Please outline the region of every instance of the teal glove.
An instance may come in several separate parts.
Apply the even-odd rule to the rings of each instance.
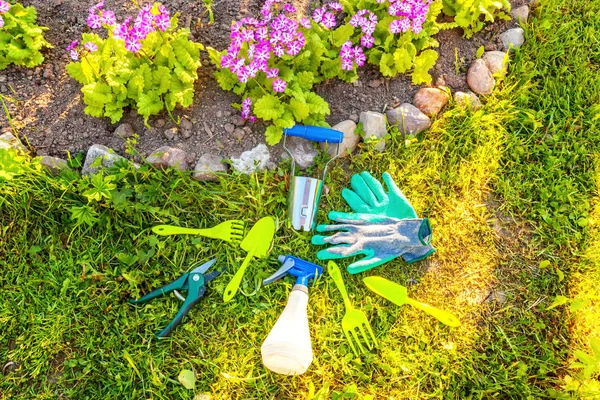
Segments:
[[[344,188],[342,192],[342,196],[351,208],[353,212],[362,213],[377,214],[400,219],[411,218],[417,218],[417,214],[408,200],[395,183],[389,173],[384,172],[383,177],[388,193],[385,192],[381,183],[365,170],[363,173],[353,175],[351,179],[351,184],[352,190]],[[409,264],[423,259],[434,253],[437,250],[430,244],[415,249],[402,255],[403,259]]]
[[[371,214],[346,213],[331,211],[328,218],[339,223],[335,225],[318,225],[316,231],[321,232],[341,231],[329,236],[316,235],[312,237],[312,243],[316,245],[332,244],[337,245],[317,252],[317,259],[322,260],[345,258],[363,254],[364,258],[349,265],[348,272],[356,274],[378,266],[407,253],[419,252],[421,248],[429,244],[431,237],[431,229],[427,219],[400,219]]]

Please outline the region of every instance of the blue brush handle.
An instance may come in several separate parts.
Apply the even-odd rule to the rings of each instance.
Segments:
[[[318,142],[341,143],[344,137],[343,132],[327,128],[315,126],[310,126],[296,125],[293,127],[288,129],[284,129],[285,134],[289,136],[294,136],[303,138],[312,141]]]

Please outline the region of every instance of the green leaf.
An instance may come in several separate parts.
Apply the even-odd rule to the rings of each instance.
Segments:
[[[78,226],[83,224],[91,226],[98,220],[97,213],[93,208],[88,205],[84,205],[80,206],[74,206],[70,208],[71,215],[71,219],[75,221]]]
[[[477,49],[476,55],[476,58],[481,58],[485,50],[484,46],[483,45],[481,46]]]
[[[600,338],[595,337],[590,339],[590,345],[595,355],[596,359],[600,361]]]
[[[67,63],[66,69],[68,74],[74,79],[78,82],[83,85],[85,85],[91,82],[84,73],[83,71],[82,64],[79,62],[72,62],[68,64]]]
[[[382,75],[387,77],[391,77],[396,76],[397,72],[395,68],[395,62],[393,54],[386,53],[381,56],[380,64],[379,62],[380,71]]]
[[[558,282],[562,282],[564,279],[564,273],[558,268],[556,268],[556,272],[558,277]]]
[[[394,53],[394,65],[398,73],[404,73],[410,69],[413,65],[413,60],[416,53],[416,47],[410,43],[406,48],[401,48],[397,49]]]
[[[293,97],[290,101],[290,107],[294,116],[297,121],[302,121],[308,117],[310,113],[310,110],[307,104],[294,98]]]
[[[179,373],[178,378],[179,382],[187,389],[190,390],[195,389],[195,387],[196,379],[193,371],[184,369]]]
[[[315,114],[326,115],[330,115],[330,109],[328,103],[320,96],[313,92],[306,93],[306,103],[309,108],[311,113]]]
[[[276,119],[282,116],[284,112],[284,109],[280,101],[276,96],[272,95],[266,95],[257,100],[254,106],[254,112],[257,117],[267,121]]]
[[[429,49],[422,52],[415,60],[415,67],[414,71],[412,75],[412,80],[413,84],[430,84],[432,79],[428,72],[432,68],[433,68],[436,62],[438,57],[438,53],[434,50]]]
[[[154,90],[146,93],[142,93],[139,97],[139,101],[137,103],[137,109],[139,114],[143,116],[146,124],[150,115],[154,115],[159,113],[162,109],[164,105],[161,99],[158,94]]]
[[[267,128],[265,132],[267,144],[273,146],[280,142],[283,135],[283,128],[273,125],[272,125],[268,127]]]
[[[571,312],[576,312],[582,308],[590,305],[592,301],[588,298],[581,298],[580,297],[573,299],[573,300],[569,308]]]
[[[573,355],[578,358],[581,362],[587,365],[596,365],[597,363],[596,359],[590,355],[582,351],[577,350],[573,352]]]
[[[550,261],[548,260],[545,260],[541,261],[539,265],[539,269],[544,269],[548,267],[549,265],[550,267]]]
[[[211,47],[207,47],[207,51],[209,55],[210,61],[211,59],[212,64],[219,68],[220,68],[222,56],[226,54],[226,49],[221,52]]]
[[[225,69],[221,69],[214,72],[214,76],[217,81],[222,89],[228,91],[232,90],[237,83],[238,83],[238,79],[236,75]]]
[[[546,308],[546,310],[550,310],[561,305],[563,305],[570,301],[569,300],[566,296],[557,295],[552,304]]]
[[[300,72],[296,74],[296,81],[302,90],[303,90],[307,91],[312,89],[314,81],[314,75],[312,72],[304,71],[305,72]]]
[[[339,27],[333,31],[333,40],[336,47],[340,47],[347,41],[348,41],[354,32],[354,27],[348,23]]]

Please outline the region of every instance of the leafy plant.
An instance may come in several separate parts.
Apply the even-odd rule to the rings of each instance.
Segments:
[[[337,78],[351,83],[358,78],[357,69],[369,62],[378,65],[383,75],[388,77],[411,71],[414,84],[427,83],[431,81],[428,71],[435,63],[438,54],[429,48],[439,44],[430,37],[439,30],[434,19],[441,10],[441,2],[414,0],[406,2],[410,9],[403,9],[400,2],[393,2],[388,5],[371,0],[360,0],[357,4],[332,2],[317,8],[310,18],[301,18],[299,22],[292,16],[297,11],[289,4],[282,4],[282,0],[267,0],[261,10],[261,19],[245,18],[233,24],[231,30],[231,44],[227,50],[221,52],[209,48],[210,58],[219,69],[214,75],[224,90],[231,90],[244,98],[240,106],[243,119],[272,121],[266,132],[268,144],[275,144],[280,141],[284,129],[299,123],[312,125],[327,126],[323,118],[331,112],[326,102],[312,90],[313,85],[328,79]],[[342,11],[347,13],[345,23],[338,24]]]
[[[189,29],[177,29],[178,20],[177,15],[171,18],[165,7],[159,3],[149,4],[141,9],[134,21],[130,16],[121,24],[117,24],[113,11],[103,9],[103,2],[89,9],[88,24],[93,30],[103,27],[107,30],[107,38],[103,39],[98,34],[86,33],[82,35],[82,47],[76,40],[67,48],[74,62],[67,65],[67,72],[82,85],[83,100],[86,105],[85,113],[97,117],[110,117],[112,124],[117,122],[122,118],[124,108],[130,106],[136,109],[147,125],[149,116],[157,114],[166,108],[169,113],[178,105],[188,107],[193,103],[194,91],[194,82],[198,79],[197,70],[200,66],[200,52],[202,45],[189,40]]]
[[[43,32],[49,28],[39,26],[36,24],[37,18],[37,13],[34,7],[24,7],[18,3],[11,5],[5,1],[0,0],[0,70],[5,69],[8,65],[13,64],[30,68],[39,65],[44,61],[44,57],[40,51],[43,48],[54,48],[44,39]]]
[[[505,13],[510,11],[511,6],[508,0],[443,0],[443,11],[446,15],[454,17],[454,23],[459,27],[463,28],[465,37],[470,38],[475,33],[481,30],[487,22],[494,22],[496,18],[507,20],[511,18]]]

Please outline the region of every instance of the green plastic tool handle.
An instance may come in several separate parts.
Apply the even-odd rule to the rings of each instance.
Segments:
[[[335,262],[329,260],[327,269],[329,274],[332,278],[334,282],[341,294],[346,308],[348,310],[354,309],[349,299],[343,280],[340,269]]]
[[[155,335],[158,338],[163,338],[167,336],[180,324],[183,319],[189,312],[202,298],[206,290],[206,285],[199,290],[198,296],[191,299],[185,301],[172,321],[160,332]]]
[[[181,234],[198,235],[211,238],[215,238],[211,234],[211,229],[197,229],[189,228],[167,225],[158,225],[151,228],[155,234],[165,236],[176,235]]]
[[[130,299],[127,301],[131,304],[139,304],[147,302],[157,297],[171,293],[175,290],[182,290],[188,276],[186,273],[176,280],[164,286],[149,293],[137,300]]]
[[[224,302],[229,302],[234,297],[238,290],[245,271],[251,260],[254,255],[254,250],[248,253],[241,266],[238,270],[225,289],[223,296]]]
[[[407,298],[406,303],[420,309],[428,314],[432,316],[444,324],[451,327],[457,327],[461,325],[461,322],[453,315],[447,312],[434,307],[424,303],[414,300],[410,298]]]

